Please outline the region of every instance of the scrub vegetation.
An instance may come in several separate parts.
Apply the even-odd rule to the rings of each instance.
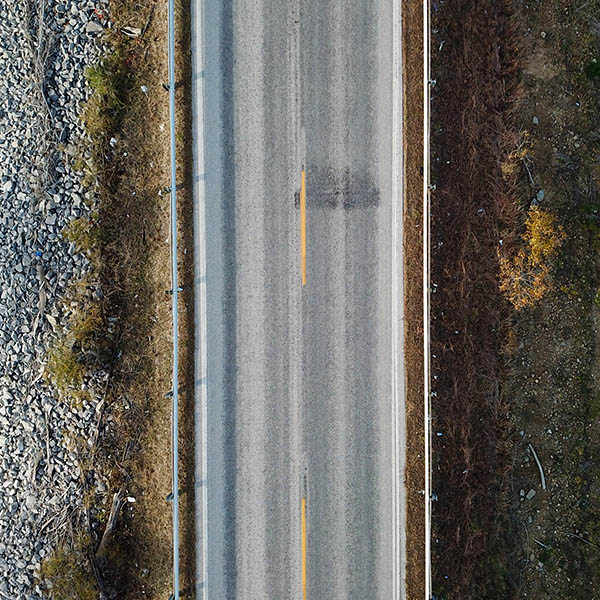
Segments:
[[[89,271],[84,279],[74,283],[64,299],[64,321],[57,325],[57,338],[47,357],[46,377],[62,398],[76,406],[92,392],[100,405],[95,445],[73,441],[80,459],[80,478],[86,498],[72,532],[43,563],[40,574],[53,600],[116,597],[127,600],[168,598],[171,591],[171,507],[165,499],[171,490],[170,402],[165,396],[171,386],[171,329],[170,298],[165,292],[170,285],[169,216],[168,194],[163,193],[168,181],[168,97],[162,86],[167,79],[167,40],[166,5],[156,0],[111,0],[110,27],[104,30],[110,53],[85,71],[86,82],[92,93],[81,114],[88,138],[74,147],[61,147],[96,199],[89,218],[75,219],[61,234],[89,259]],[[188,588],[193,580],[192,524],[193,494],[186,494],[181,500],[181,585]],[[182,428],[180,482],[186,488],[193,477],[193,419],[185,419]],[[190,359],[190,322],[185,308],[194,304],[183,294],[180,334],[182,378],[188,377]],[[190,124],[187,115],[189,88],[179,88],[177,125],[181,133]],[[188,15],[183,3],[177,3],[176,43],[186,46]],[[100,547],[111,505],[117,499],[117,525],[107,544]],[[191,204],[186,189],[180,193],[182,227],[191,228]],[[178,52],[176,71],[184,78],[189,77],[187,52]],[[192,398],[181,390],[182,416],[190,414]],[[184,286],[193,256],[190,251],[182,262]],[[183,163],[189,159],[181,147],[177,158]],[[99,479],[105,482],[101,491],[92,483]],[[182,168],[177,171],[184,181],[188,172]]]
[[[522,92],[517,75],[522,64],[518,49],[519,40],[508,1],[485,0],[476,4],[459,0],[449,0],[437,17],[433,73],[437,82],[433,91],[433,181],[437,186],[432,198],[432,397],[434,447],[433,494],[434,543],[433,548],[434,590],[439,598],[509,598],[507,577],[497,562],[506,552],[502,535],[502,515],[506,500],[503,492],[511,461],[506,445],[507,427],[507,404],[501,389],[502,367],[498,344],[509,309],[499,290],[501,256],[514,269],[527,268],[511,258],[522,252],[519,231],[524,219],[517,193],[518,168],[515,164],[520,142],[514,120]]]
[[[598,381],[600,377],[599,341],[600,189],[598,114],[600,108],[596,63],[600,32],[600,7],[586,1],[575,7],[567,0],[535,0],[530,3],[448,0],[434,14],[433,68],[434,176],[432,244],[432,331],[434,466],[434,592],[439,599],[499,598],[575,599],[596,597],[600,591],[598,540],[600,469]]]
[[[564,230],[552,213],[535,206],[528,210],[525,226],[525,232],[522,237],[524,244],[512,259],[506,258],[501,252],[499,267],[500,289],[515,308],[519,310],[523,308],[535,306],[551,287],[551,266],[565,237]]]

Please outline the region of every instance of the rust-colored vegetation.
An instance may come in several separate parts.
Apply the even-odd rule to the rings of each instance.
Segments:
[[[514,120],[520,97],[518,35],[509,0],[449,0],[434,14],[433,77],[438,80],[433,92],[433,182],[437,185],[432,197],[432,361],[434,461],[433,492],[438,498],[433,504],[433,546],[434,590],[438,598],[511,598],[510,555],[502,546],[503,485],[511,462],[506,450],[507,410],[501,391],[503,329],[510,306],[499,291],[500,254],[518,259],[520,211],[517,195],[519,137]],[[508,260],[510,268],[518,268],[520,264]],[[522,261],[530,261],[531,252]]]

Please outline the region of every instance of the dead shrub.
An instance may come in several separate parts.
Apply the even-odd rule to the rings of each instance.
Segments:
[[[433,90],[433,176],[437,188],[432,195],[432,227],[431,276],[436,288],[431,307],[432,371],[435,396],[432,400],[434,442],[433,489],[438,499],[433,504],[433,586],[437,597],[466,600],[486,597],[511,598],[510,554],[503,550],[504,539],[501,524],[504,484],[510,465],[505,443],[507,406],[501,390],[503,333],[510,308],[497,287],[501,268],[498,247],[511,256],[519,249],[519,225],[522,221],[517,194],[518,164],[521,138],[513,121],[521,94],[519,79],[519,35],[513,20],[510,0],[448,0],[434,17],[437,37],[433,42],[433,68],[438,83]]]

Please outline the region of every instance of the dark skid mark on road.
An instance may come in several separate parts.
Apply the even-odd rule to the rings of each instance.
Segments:
[[[308,167],[306,175],[307,195],[306,203],[308,209],[314,208],[335,209],[341,207],[345,210],[373,207],[378,207],[380,202],[380,192],[370,174],[354,172],[349,168],[339,169],[328,167],[323,168],[312,165]],[[295,195],[295,207],[299,209],[299,191]]]
[[[224,314],[228,316],[225,327],[224,361],[225,369],[224,386],[224,421],[223,426],[224,438],[225,490],[226,504],[225,508],[226,572],[226,598],[232,600],[236,599],[236,532],[235,528],[236,518],[235,510],[236,502],[236,415],[235,411],[236,401],[236,283],[237,275],[236,270],[235,185],[234,107],[233,56],[233,0],[224,0],[222,9],[221,44],[220,53],[223,97],[221,105],[222,109],[223,143],[223,197],[224,281]]]

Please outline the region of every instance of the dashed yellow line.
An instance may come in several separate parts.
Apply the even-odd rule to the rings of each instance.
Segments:
[[[306,183],[305,170],[302,168],[301,179],[300,204],[301,236],[301,262],[302,284],[304,287],[306,284],[306,209]]]
[[[307,581],[306,574],[306,516],[306,497],[303,497],[301,501],[301,544],[302,560],[301,558],[302,566],[302,580],[303,600],[306,600],[307,595],[306,592],[306,585]]]

